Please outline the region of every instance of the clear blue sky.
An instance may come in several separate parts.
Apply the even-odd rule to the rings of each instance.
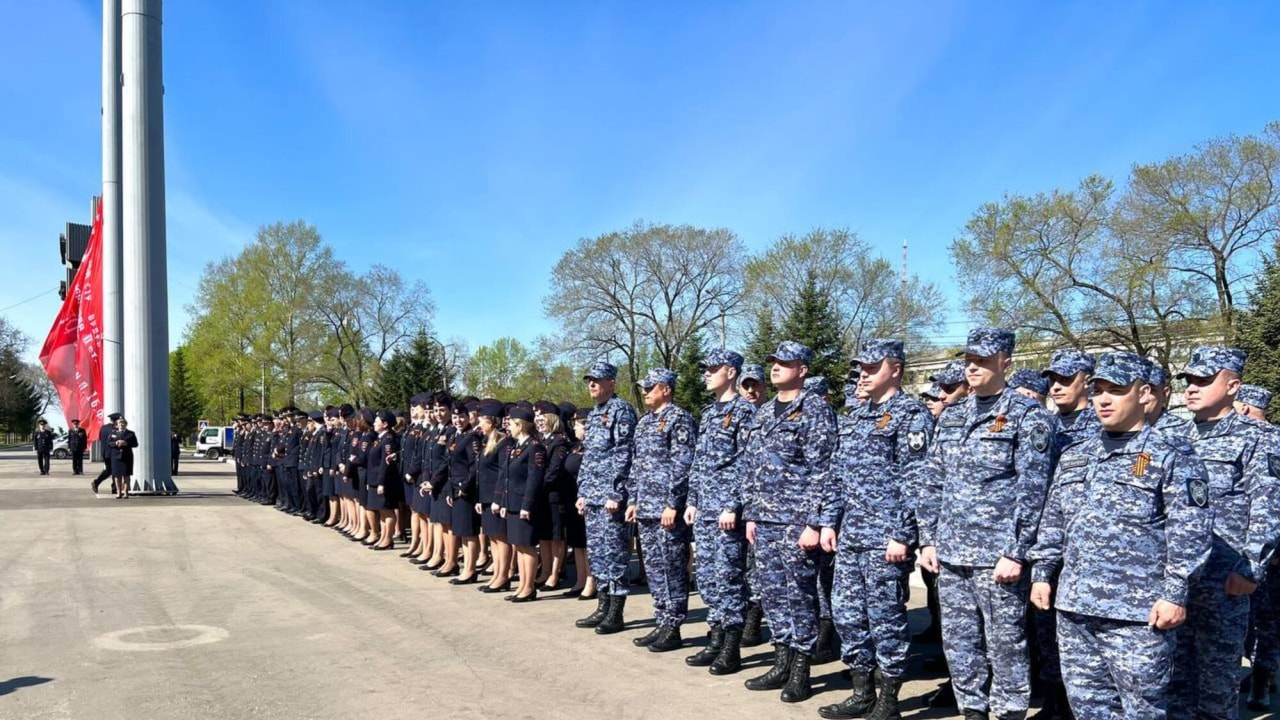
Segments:
[[[946,247],[977,206],[1006,192],[1032,192],[1066,186],[1094,171],[1121,178],[1132,162],[1161,159],[1214,135],[1255,132],[1280,115],[1280,57],[1273,51],[1280,3],[757,2],[643,3],[252,2],[185,0],[165,3],[165,55],[171,339],[178,343],[195,282],[207,260],[236,252],[262,223],[301,218],[313,223],[357,270],[379,261],[428,280],[438,305],[437,328],[477,346],[505,334],[527,340],[550,329],[539,312],[551,265],[572,242],[642,220],[731,227],[755,250],[784,233],[847,225],[897,262],[903,237],[911,241],[911,268],[953,291]],[[0,250],[6,263],[0,310],[58,285],[56,236],[65,220],[88,220],[88,198],[100,188],[100,4],[80,0],[0,1]],[[2,312],[40,344],[59,305],[55,293]],[[964,332],[954,308],[948,335]]]

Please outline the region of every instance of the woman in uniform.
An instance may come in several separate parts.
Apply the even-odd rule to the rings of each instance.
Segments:
[[[397,523],[396,510],[398,506],[401,483],[398,471],[399,449],[398,438],[394,430],[396,419],[390,411],[382,410],[376,414],[372,427],[375,437],[369,444],[366,456],[366,476],[367,494],[366,507],[369,512],[373,542],[368,544],[375,550],[384,551],[393,550]]]
[[[449,581],[455,585],[471,584],[478,581],[479,573],[476,565],[478,554],[480,518],[476,510],[477,501],[476,484],[476,461],[483,449],[483,439],[472,426],[466,407],[459,401],[453,409],[452,420],[455,431],[446,455],[449,476],[448,503],[451,508],[451,533],[456,543],[461,545],[463,564],[459,576]]]
[[[338,449],[339,459],[339,474],[335,484],[340,502],[341,521],[338,527],[339,532],[351,539],[357,534],[359,527],[359,518],[354,500],[355,496],[354,486],[356,475],[354,457],[359,445],[359,433],[356,427],[356,412],[350,404],[344,404],[338,409],[341,422],[338,434],[341,444]]]
[[[115,429],[107,437],[108,454],[109,464],[117,499],[127,499],[129,495],[129,485],[133,470],[133,449],[139,446],[138,438],[135,433],[127,429],[127,420],[123,417],[119,417],[115,423]]]
[[[565,506],[569,509],[564,518],[566,545],[573,550],[576,581],[572,589],[566,595],[570,597],[577,597],[581,600],[596,600],[595,578],[589,572],[585,518],[576,511],[578,492],[577,480],[585,450],[581,439],[585,436],[585,422],[590,412],[590,408],[579,408],[573,414],[573,444],[564,461],[563,498]]]
[[[377,530],[375,517],[367,507],[367,474],[369,449],[376,438],[372,428],[375,418],[371,409],[363,408],[356,416],[355,448],[350,458],[355,471],[353,483],[355,491],[354,500],[357,508],[358,528],[352,539],[366,545],[374,545]]]
[[[505,520],[501,516],[496,494],[500,478],[502,460],[510,449],[511,440],[500,428],[504,409],[502,403],[495,400],[482,401],[479,411],[479,428],[485,443],[476,463],[477,487],[477,512],[481,514],[482,528],[490,543],[490,554],[494,569],[490,583],[479,590],[487,593],[504,592],[510,589],[511,565],[510,549],[506,542]]]
[[[570,446],[558,406],[548,401],[541,401],[535,404],[535,425],[547,454],[547,464],[539,502],[546,508],[545,522],[538,524],[539,574],[534,584],[543,591],[554,591],[559,587],[565,556],[565,516],[570,512],[576,515],[576,509],[564,504],[566,473],[564,469],[564,461],[568,454]]]
[[[547,453],[545,447],[535,438],[534,411],[530,406],[518,405],[509,411],[508,429],[513,443],[506,456],[497,494],[503,515],[507,522],[507,542],[515,548],[519,579],[519,585],[515,593],[505,599],[515,602],[529,602],[537,599],[536,577],[538,557],[536,551],[538,525],[548,513],[541,490],[547,465]]]
[[[451,422],[453,398],[446,392],[436,394],[433,403],[433,409],[437,430],[431,437],[432,441],[429,447],[431,460],[430,476],[431,498],[432,505],[430,518],[433,526],[433,542],[438,543],[431,563],[422,567],[437,577],[454,577],[460,575],[457,562],[458,548],[457,538],[452,533],[452,508],[448,501],[449,470],[448,449],[453,440],[455,431]]]

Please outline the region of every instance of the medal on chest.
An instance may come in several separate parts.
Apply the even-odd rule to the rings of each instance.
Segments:
[[[875,425],[875,430],[881,430],[888,426],[892,418],[890,413],[885,412],[877,422]]]
[[[997,415],[989,429],[990,433],[999,433],[1003,431],[1007,423],[1007,417],[1003,414]]]
[[[1138,454],[1137,459],[1133,468],[1133,473],[1135,477],[1144,477],[1152,459],[1150,454],[1144,451]]]

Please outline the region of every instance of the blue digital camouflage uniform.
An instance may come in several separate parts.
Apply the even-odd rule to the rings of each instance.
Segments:
[[[756,411],[755,406],[736,395],[731,401],[713,403],[703,408],[689,484],[688,505],[699,510],[693,528],[696,547],[695,569],[699,592],[708,609],[707,618],[710,625],[725,628],[742,627],[748,595],[746,576],[747,544],[742,512],[744,428]],[[701,362],[705,368],[723,365],[741,367],[742,357],[736,353],[716,350]],[[719,515],[726,512],[736,514],[737,522],[733,530],[721,530],[718,526]]]
[[[1258,385],[1246,384],[1242,384],[1237,391],[1236,400],[1241,403],[1252,406],[1264,411],[1268,409],[1272,393],[1268,390]]]
[[[827,396],[830,392],[830,387],[826,378],[821,376],[806,377],[802,385],[804,390],[820,396]]]
[[[1101,433],[1070,445],[1059,460],[1032,553],[1032,581],[1054,585],[1063,673],[1072,711],[1079,720],[1162,720],[1166,715],[1165,699],[1172,668],[1175,632],[1149,628],[1147,619],[1159,599],[1185,607],[1191,582],[1209,556],[1212,518],[1206,470],[1187,442],[1145,427],[1120,447],[1107,447]],[[1103,354],[1094,377],[1121,386],[1147,381],[1143,358],[1130,352]]]
[[[944,648],[960,709],[989,711],[996,717],[1022,717],[1028,706],[1030,687],[1025,625],[1029,578],[1025,571],[1017,583],[997,585],[993,578],[993,568],[1001,557],[1024,562],[1032,545],[1047,489],[1053,429],[1046,412],[1032,400],[1007,389],[995,396],[993,405],[981,413],[975,395],[947,408],[941,415],[928,454],[918,506],[921,546],[935,546],[942,569],[938,582],[942,611]],[[1013,353],[1013,332],[996,328],[981,328],[970,333],[966,353],[987,357],[999,352]]]
[[[585,502],[589,565],[601,591],[615,596],[629,594],[628,570],[631,532],[623,511],[627,501],[625,485],[633,459],[633,435],[636,422],[636,412],[629,403],[615,396],[592,409],[585,422],[584,453],[578,477],[579,497]],[[616,379],[616,368],[608,363],[597,363],[588,370],[587,379]],[[605,510],[605,503],[611,500],[619,504],[618,512]]]
[[[760,603],[759,584],[756,575],[755,552],[754,545],[749,544],[747,550],[747,579],[749,602],[756,605]],[[765,387],[765,372],[762,365],[749,363],[744,363],[737,382],[739,389],[746,380],[754,380],[760,384],[762,393]]]
[[[966,363],[960,359],[954,359],[947,362],[939,372],[929,377],[929,381],[941,385],[957,384],[965,381],[965,375]]]
[[[1191,442],[1209,475],[1209,502],[1213,509],[1213,547],[1199,579],[1191,587],[1186,625],[1179,630],[1169,701],[1169,717],[1176,720],[1203,717],[1234,719],[1238,716],[1238,672],[1248,626],[1250,601],[1248,596],[1229,596],[1222,590],[1230,572],[1261,582],[1280,536],[1280,454],[1273,434],[1262,424],[1232,412],[1214,424],[1197,425]],[[1243,351],[1221,347],[1202,347],[1193,351],[1191,360],[1180,376],[1206,378],[1224,370],[1243,373],[1245,358]]]
[[[749,425],[745,468],[744,519],[756,523],[755,543],[756,575],[761,601],[776,645],[787,646],[808,656],[814,653],[818,632],[817,550],[802,550],[797,543],[806,527],[820,528],[823,491],[836,437],[836,418],[830,405],[817,396],[803,391],[789,403],[768,402],[756,412]],[[769,360],[810,362],[811,352],[799,343],[784,341]]]
[[[1250,598],[1251,613],[1248,645],[1252,668],[1273,674],[1280,666],[1280,571],[1276,570],[1277,558],[1273,557],[1266,576]],[[1237,393],[1236,401],[1267,411],[1272,394],[1269,390],[1255,385],[1242,385]],[[1280,430],[1273,425],[1266,423],[1273,436]]]
[[[1014,372],[1008,379],[1008,386],[1015,389],[1027,389],[1042,396],[1047,396],[1049,389],[1049,381],[1041,372],[1031,369],[1022,369]]]
[[[636,426],[634,440],[635,452],[627,483],[628,505],[637,509],[635,513],[645,554],[644,561],[657,627],[676,627],[682,624],[687,614],[688,599],[689,530],[682,517],[686,505],[689,477],[696,441],[696,427],[692,414],[671,403],[660,410],[643,415]],[[675,388],[676,373],[665,369],[653,369],[638,384],[647,390],[660,383]],[[662,513],[669,508],[676,511],[676,524],[668,530],[661,525]]]
[[[834,585],[835,565],[835,554],[820,550],[818,555],[819,611],[819,618],[824,621],[831,621],[833,616],[832,605],[832,594]],[[825,377],[819,376],[806,377],[803,383],[803,390],[825,399],[830,391],[829,383]]]
[[[868,674],[878,667],[886,678],[902,678],[906,672],[910,639],[906,603],[913,558],[890,564],[884,557],[890,540],[912,547],[917,541],[914,499],[934,422],[921,401],[899,391],[882,404],[867,403],[838,418],[838,447],[833,457],[823,509],[824,526],[838,531],[833,600],[834,621],[842,643],[842,659],[855,673]],[[889,356],[903,361],[902,342],[873,339],[864,344],[856,361],[860,364],[875,364]]]

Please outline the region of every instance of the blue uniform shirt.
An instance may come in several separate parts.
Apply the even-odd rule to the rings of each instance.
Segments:
[[[821,513],[825,486],[837,435],[835,414],[830,405],[820,397],[802,390],[789,404],[770,401],[756,411],[749,423],[745,466],[744,517],[747,521],[820,527],[823,522]]]
[[[693,417],[689,412],[671,403],[659,411],[646,413],[636,425],[634,439],[635,450],[627,482],[628,505],[636,508],[637,519],[658,519],[667,507],[682,512],[686,503],[690,471],[693,461],[697,433]]]
[[[578,479],[579,495],[589,506],[603,506],[609,499],[624,505],[626,501],[626,479],[629,475],[633,454],[633,438],[636,422],[636,412],[629,403],[615,396],[592,409],[585,422],[584,455]]]
[[[738,395],[726,403],[713,403],[703,408],[689,484],[688,504],[702,511],[699,519],[715,521],[722,512],[741,513],[743,504],[743,457],[745,445],[745,429],[756,411],[755,406]]]

